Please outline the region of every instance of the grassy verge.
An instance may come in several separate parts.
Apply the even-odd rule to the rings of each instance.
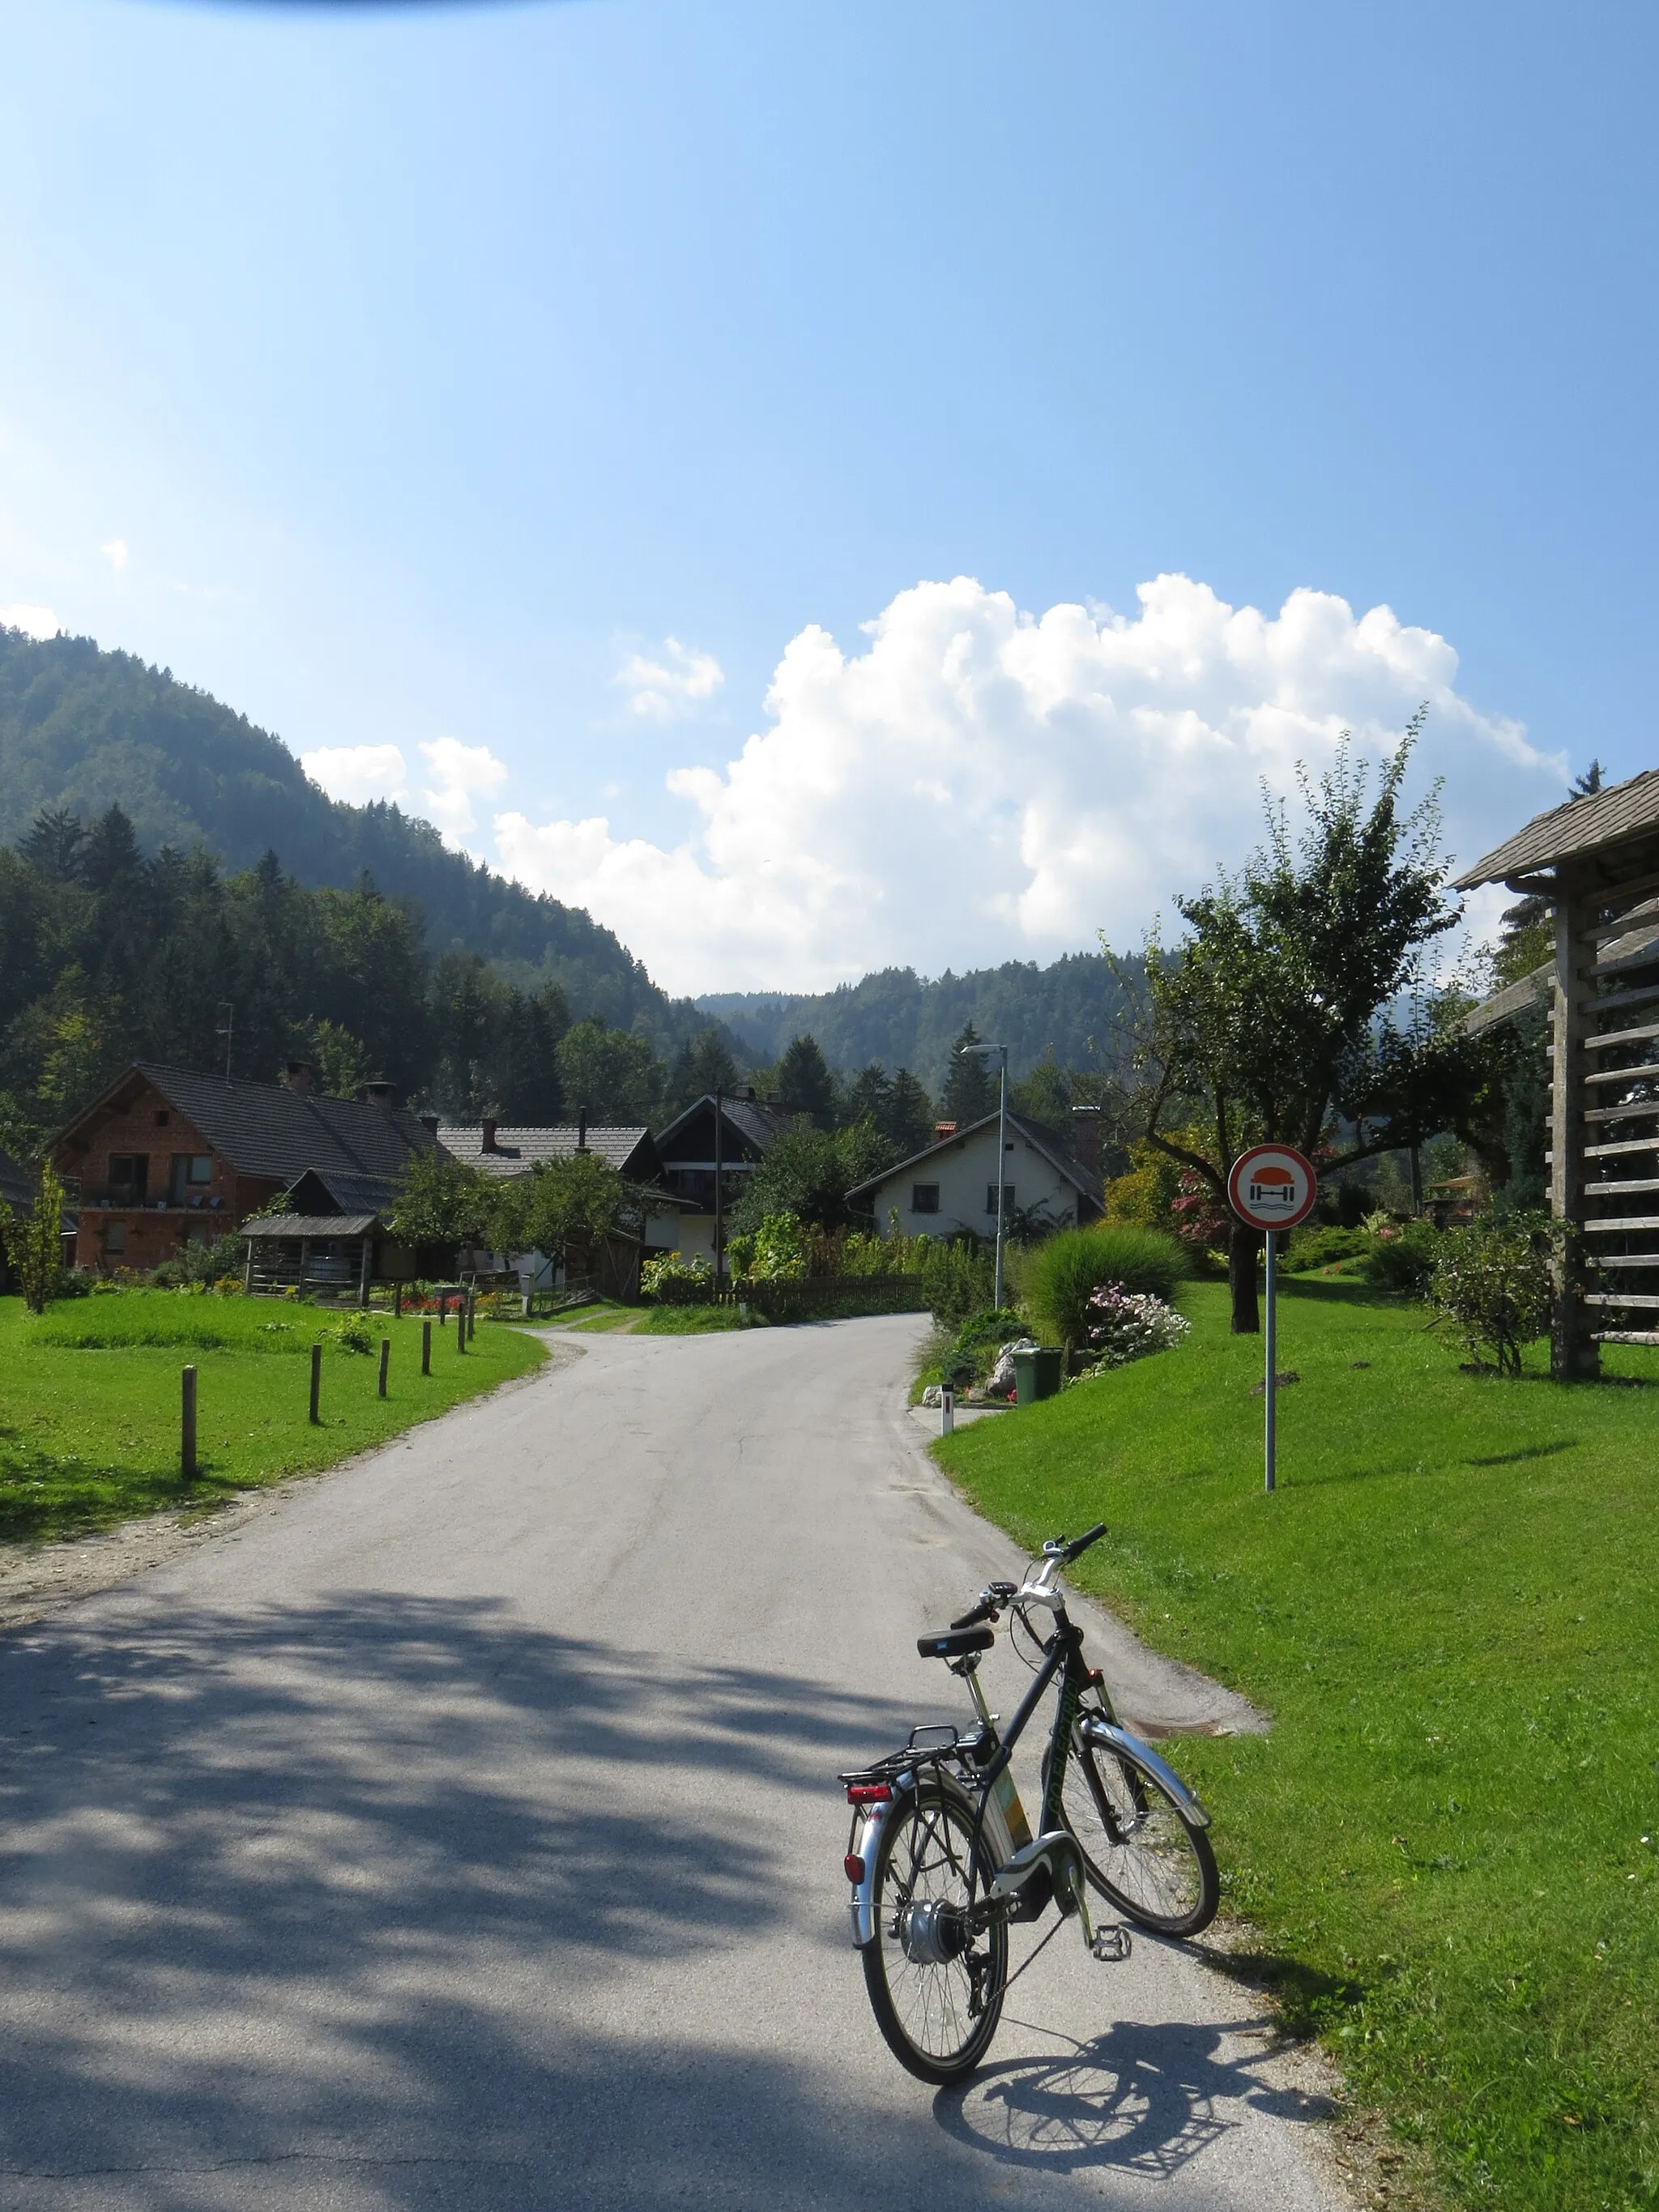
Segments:
[[[768,1326],[763,1316],[728,1306],[664,1305],[648,1309],[636,1324],[635,1333],[659,1335],[716,1333]]]
[[[1270,1738],[1182,1742],[1176,1756],[1211,1804],[1230,1904],[1261,1936],[1249,1966],[1277,1984],[1291,2018],[1329,2039],[1360,2098],[1382,2106],[1401,2138],[1424,2144],[1450,2199],[1528,2212],[1627,2212],[1659,2204],[1659,1709],[1653,1668],[1659,1570],[1659,1355],[1626,1348],[1609,1355],[1613,1380],[1572,1388],[1460,1375],[1453,1346],[1423,1332],[1423,1312],[1372,1303],[1344,1284],[1314,1280],[1284,1290],[1279,1363],[1302,1379],[1279,1395],[1279,1492],[1261,1494],[1261,1340],[1229,1337],[1224,1288],[1194,1285],[1182,1299],[1195,1326],[1187,1345],[941,1444],[942,1462],[981,1508],[1027,1543],[1104,1517],[1112,1533],[1075,1571],[1157,1644],[1244,1691],[1276,1717]]]
[[[331,1464],[536,1366],[546,1355],[536,1340],[499,1323],[482,1322],[465,1353],[459,1351],[456,1323],[433,1328],[432,1376],[420,1375],[421,1321],[369,1316],[373,1353],[345,1352],[332,1339],[334,1316],[278,1302],[142,1291],[64,1302],[35,1320],[15,1297],[0,1301],[0,1540],[16,1542],[82,1534],[125,1518],[180,1504],[210,1505],[240,1490]],[[199,1476],[186,1486],[179,1473],[180,1370],[185,1363],[198,1366]],[[310,1345],[319,1335],[325,1343],[319,1425],[308,1423]],[[380,1339],[392,1341],[386,1400],[376,1396]]]

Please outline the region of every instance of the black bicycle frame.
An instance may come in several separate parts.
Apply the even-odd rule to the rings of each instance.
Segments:
[[[980,1796],[974,1833],[975,1850],[993,1785],[1009,1765],[1013,1751],[1038,1704],[1057,1675],[1063,1675],[1054,1726],[1049,1767],[1038,1830],[1039,1836],[1062,1826],[1061,1802],[1066,1762],[1070,1757],[1072,1733],[1083,1692],[1090,1685],[1090,1672],[1082,1661],[1083,1634],[1060,1607],[1056,1611],[1054,1642],[1030,1687],[1000,1741],[997,1753],[979,1771]]]

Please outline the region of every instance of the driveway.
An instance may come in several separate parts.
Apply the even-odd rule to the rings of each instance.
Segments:
[[[878,2037],[848,1937],[838,1769],[890,1747],[914,1718],[959,1711],[958,1685],[915,1656],[915,1640],[1012,1559],[927,1465],[901,1404],[915,1321],[886,1318],[699,1339],[596,1338],[561,1346],[556,1366],[291,1495],[214,1544],[0,1641],[0,2205],[43,2212],[100,2208],[767,2208],[767,2212],[973,2212],[979,2207],[1334,2208],[1316,2082],[1282,2057],[1248,1995],[1182,1953],[1142,1939],[1127,1966],[1095,1965],[1066,1929],[1013,1991],[988,2065],[965,2088],[934,2093],[901,2072]],[[1001,1672],[992,1702],[1011,1711],[1021,1675]]]

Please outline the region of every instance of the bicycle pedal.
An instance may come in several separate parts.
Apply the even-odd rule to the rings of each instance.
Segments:
[[[1093,1957],[1099,1962],[1121,1962],[1127,1960],[1132,1954],[1132,1941],[1129,1930],[1121,1926],[1099,1928],[1095,1931],[1091,1948]]]

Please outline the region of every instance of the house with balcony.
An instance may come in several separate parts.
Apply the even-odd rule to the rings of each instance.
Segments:
[[[714,1261],[718,1212],[724,1242],[724,1224],[750,1174],[779,1138],[792,1127],[793,1118],[776,1100],[760,1098],[751,1087],[731,1093],[707,1094],[686,1108],[655,1137],[664,1193],[672,1202],[647,1220],[647,1249]]]
[[[282,1084],[264,1084],[140,1062],[131,1066],[62,1131],[52,1147],[53,1165],[76,1197],[78,1218],[74,1264],[90,1272],[150,1268],[175,1255],[191,1240],[211,1241],[235,1231],[246,1218],[306,1179],[308,1208],[339,1219],[376,1214],[390,1205],[411,1154],[435,1146],[435,1127],[402,1109],[390,1085],[370,1084],[354,1100],[327,1097],[316,1091],[309,1063],[295,1060]],[[320,1231],[311,1239],[314,1280],[349,1273],[347,1256],[332,1251],[331,1235]]]

